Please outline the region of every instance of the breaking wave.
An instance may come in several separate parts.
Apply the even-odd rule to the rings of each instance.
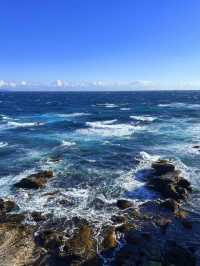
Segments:
[[[146,116],[130,116],[130,118],[140,121],[149,122],[155,121],[157,118],[156,117]]]
[[[196,109],[200,109],[200,104],[193,104],[178,102],[174,103],[164,104],[158,104],[159,107],[164,107],[177,108],[181,108]]]
[[[116,124],[114,123],[118,120],[109,120],[107,121],[102,121],[90,122],[86,122],[86,125],[90,128],[76,130],[78,133],[86,135],[99,135],[103,137],[123,137],[130,136],[136,132],[137,131],[143,129],[143,127],[137,125],[121,123],[120,124]]]
[[[8,143],[6,142],[0,142],[0,148],[4,148],[4,147],[8,146]]]

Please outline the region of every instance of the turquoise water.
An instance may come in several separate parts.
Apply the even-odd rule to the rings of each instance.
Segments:
[[[132,92],[128,93],[112,92],[52,93],[42,92],[26,93],[0,92],[0,195],[15,199],[23,210],[34,210],[50,212],[58,216],[67,215],[87,215],[90,219],[108,219],[114,209],[114,203],[117,198],[127,197],[138,203],[158,196],[147,190],[143,183],[141,170],[149,166],[152,161],[160,157],[172,159],[192,183],[194,190],[188,205],[193,211],[199,212],[200,198],[199,184],[200,164],[199,166],[200,152],[192,146],[200,144],[200,92],[190,91],[192,92]],[[44,189],[35,191],[15,190],[12,185],[25,176],[41,169],[53,169],[56,177],[50,181]],[[67,199],[71,203],[67,206],[63,206],[58,202],[62,199]],[[54,196],[49,197],[48,192],[54,192]]]

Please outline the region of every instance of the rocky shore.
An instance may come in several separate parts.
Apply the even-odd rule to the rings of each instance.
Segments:
[[[182,176],[181,172],[177,169],[173,163],[167,160],[158,160],[152,164],[149,170],[149,174],[145,179],[146,187],[158,193],[158,199],[145,202],[138,207],[131,200],[125,199],[120,199],[116,201],[115,206],[116,211],[108,222],[100,228],[95,227],[95,222],[88,221],[79,217],[69,218],[58,218],[38,212],[28,213],[22,213],[17,205],[14,201],[7,199],[0,199],[0,265],[5,266],[57,266],[61,265],[77,266],[81,265],[88,266],[102,265],[131,266],[191,266],[200,265],[200,221],[198,215],[185,210],[184,206],[193,191],[190,182]],[[15,184],[15,189],[39,189],[45,186],[46,184],[54,175],[52,171],[43,171],[31,175],[23,179]],[[27,219],[34,222],[28,224]]]

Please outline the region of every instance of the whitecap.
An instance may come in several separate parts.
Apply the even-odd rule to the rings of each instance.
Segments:
[[[20,123],[20,122],[9,121],[7,124],[7,125],[12,127],[14,128],[18,128],[22,127],[23,128],[27,127],[31,127],[43,125],[43,123],[29,122]]]
[[[153,162],[153,161],[157,161],[160,157],[159,155],[152,155],[144,151],[141,151],[139,154],[141,159],[146,161]]]
[[[162,104],[158,104],[159,107],[165,107],[176,108],[180,108],[195,109],[200,109],[200,104],[192,104],[188,103],[176,102],[177,103]]]
[[[130,116],[130,118],[137,120],[147,122],[145,121],[150,122],[154,121],[158,118],[155,117],[147,116]]]
[[[10,117],[5,115],[1,115],[2,119],[5,120],[10,120],[11,118]]]
[[[3,148],[7,146],[9,144],[6,142],[0,142],[0,148]]]
[[[115,119],[111,120],[100,121],[92,122],[86,122],[86,126],[87,125],[91,127],[95,127],[93,128],[97,127],[101,127],[105,125],[105,126],[108,125],[115,124],[113,123],[117,122],[117,119]]]
[[[131,108],[120,108],[121,111],[126,111],[131,110]]]
[[[113,124],[117,121],[113,120],[110,120],[112,121],[102,121],[90,122],[86,122],[86,125],[90,127],[85,129],[80,129],[76,131],[77,133],[87,135],[92,135],[96,136],[96,135],[104,137],[126,137],[130,136],[139,130],[144,129],[145,128],[138,125],[128,124],[123,123],[121,124]]]
[[[105,103],[103,104],[98,104],[95,106],[100,106],[108,108],[114,108],[118,107],[118,105],[111,103]]]
[[[62,142],[62,146],[70,146],[68,147],[73,146],[77,144],[74,142],[72,142],[64,140]]]
[[[62,117],[74,117],[85,116],[89,116],[90,114],[90,113],[76,112],[75,113],[63,114],[57,114],[57,116]]]

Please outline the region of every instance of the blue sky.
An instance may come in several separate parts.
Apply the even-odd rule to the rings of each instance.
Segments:
[[[23,81],[22,85],[33,84],[53,84],[59,87],[70,85],[82,84],[87,81],[87,85],[96,84],[122,84],[128,86],[129,83],[143,86],[149,84],[156,87],[175,86],[200,86],[200,77],[199,73],[200,65],[200,0],[194,0],[59,0],[1,0],[0,5],[1,12],[0,21],[0,31],[1,35],[0,48],[0,85],[13,84],[19,84]]]

